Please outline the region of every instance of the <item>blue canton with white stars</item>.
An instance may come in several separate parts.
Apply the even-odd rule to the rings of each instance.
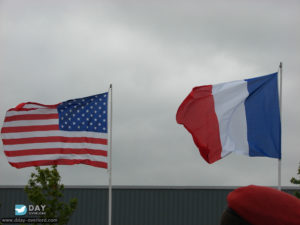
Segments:
[[[69,131],[85,131],[96,132],[107,133],[107,112],[108,96],[108,92],[96,95],[67,101],[59,104],[57,108],[59,116],[59,126],[60,130]]]

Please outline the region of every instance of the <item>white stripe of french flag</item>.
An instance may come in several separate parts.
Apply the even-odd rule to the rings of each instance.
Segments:
[[[277,77],[277,73],[245,80],[229,82],[213,85],[195,87],[179,107],[176,117],[178,123],[183,125],[192,135],[195,142],[202,156],[208,163],[212,163],[224,157],[232,152],[250,156],[262,156],[276,158],[281,158],[281,127],[279,105]]]

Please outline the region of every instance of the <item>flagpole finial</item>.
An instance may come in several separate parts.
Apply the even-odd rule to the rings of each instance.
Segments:
[[[282,68],[282,62],[280,62],[279,68]]]
[[[110,89],[112,89],[112,84],[110,84]]]

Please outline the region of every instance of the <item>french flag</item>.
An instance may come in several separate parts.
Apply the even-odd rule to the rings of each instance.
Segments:
[[[276,158],[281,159],[281,128],[278,89],[278,74],[274,73],[269,75],[243,80],[223,83],[214,85],[210,85],[195,87],[182,103],[179,108],[176,117],[177,123],[182,124],[191,134],[195,143],[204,159],[209,163],[213,163],[233,152],[254,157],[259,156]]]

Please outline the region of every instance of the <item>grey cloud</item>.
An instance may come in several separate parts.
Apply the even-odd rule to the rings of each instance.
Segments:
[[[297,56],[299,51],[299,12],[300,4],[296,1],[285,2],[253,1],[228,1],[224,2],[206,1],[149,2],[125,1],[112,2],[86,1],[75,1],[70,4],[66,1],[62,1],[58,4],[52,1],[29,1],[18,3],[6,0],[0,2],[0,57],[1,97],[1,120],[3,120],[5,111],[23,101],[35,101],[49,104],[106,91],[110,82],[114,88],[113,184],[144,185],[245,185],[249,183],[268,185],[277,185],[277,160],[262,158],[249,158],[233,154],[210,166],[204,162],[187,131],[175,121],[176,110],[181,102],[194,86],[247,78],[254,76],[275,72],[280,61],[284,61],[283,166],[283,183],[288,186],[290,177],[294,176],[300,156],[294,147],[298,145],[297,123],[300,107],[294,104],[299,96],[297,89],[299,65]],[[82,165],[69,167],[61,165],[60,170],[65,184],[107,184],[107,171]],[[24,184],[33,168],[17,170],[9,166],[2,151],[0,157],[0,170],[1,184]]]

